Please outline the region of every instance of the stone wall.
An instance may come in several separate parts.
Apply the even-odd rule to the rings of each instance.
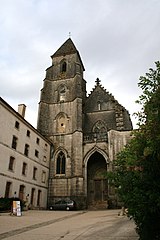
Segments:
[[[121,131],[110,130],[108,133],[108,144],[109,158],[112,163],[113,161],[116,157],[117,153],[120,152],[129,141],[131,138],[131,133],[133,132],[129,131],[125,131],[119,132]]]

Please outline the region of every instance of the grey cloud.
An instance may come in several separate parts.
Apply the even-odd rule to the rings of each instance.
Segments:
[[[131,1],[125,0],[121,1],[117,0],[84,0],[80,1],[70,0],[32,0],[28,1],[22,0],[6,0],[1,4],[0,13],[0,27],[1,31],[0,48],[0,78],[1,82],[0,93],[10,104],[15,106],[20,101],[27,104],[30,109],[30,114],[36,114],[40,91],[42,87],[46,68],[51,65],[51,61],[50,57],[68,37],[68,33],[71,32],[72,38],[76,46],[79,51],[86,69],[85,74],[85,78],[87,81],[87,89],[89,93],[94,86],[96,77],[100,78],[104,87],[115,96],[117,100],[127,108],[132,114],[137,108],[135,101],[141,93],[137,85],[140,75],[144,75],[150,67],[154,66],[154,62],[159,60],[160,44],[159,46],[160,38],[159,25],[160,17],[159,12],[160,6],[160,2],[156,0],[140,0]]]

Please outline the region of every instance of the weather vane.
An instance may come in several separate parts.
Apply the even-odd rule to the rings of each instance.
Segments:
[[[69,32],[69,39],[71,36],[71,32]]]

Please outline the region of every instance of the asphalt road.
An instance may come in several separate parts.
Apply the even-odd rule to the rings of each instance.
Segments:
[[[133,221],[124,216],[118,216],[118,210],[105,210],[103,211],[77,211],[73,212],[61,211],[32,211],[24,212],[21,217],[11,216],[8,214],[0,214],[0,239],[11,240],[83,240],[105,240],[103,239],[112,240],[137,240],[138,238],[135,231],[135,226]]]

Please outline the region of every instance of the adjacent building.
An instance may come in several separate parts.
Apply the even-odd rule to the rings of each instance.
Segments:
[[[18,105],[18,113],[6,102],[0,97],[0,124],[1,128],[0,139],[0,197],[18,197],[22,200],[27,201],[31,209],[39,208],[45,209],[47,206],[48,180],[49,176],[50,152],[51,142],[45,138],[32,126],[24,119],[25,109],[25,105]]]

